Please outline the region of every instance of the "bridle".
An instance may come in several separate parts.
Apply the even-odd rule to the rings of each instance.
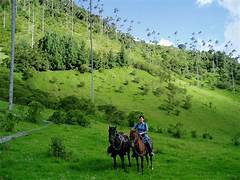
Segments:
[[[136,141],[138,141],[140,137],[138,133],[136,132],[135,131],[134,138],[134,142],[133,140],[134,145],[134,149],[135,153],[139,156],[143,156],[144,154],[144,152],[141,154],[138,153],[135,147],[136,147],[140,144]]]
[[[114,135],[111,135],[111,139],[113,139],[113,141],[110,141],[110,143],[114,149],[114,150],[119,151],[121,148],[124,141],[124,137],[120,134],[116,132],[118,131],[114,131]],[[120,143],[118,147],[114,145],[116,144],[114,143],[116,139],[117,137],[120,141]]]

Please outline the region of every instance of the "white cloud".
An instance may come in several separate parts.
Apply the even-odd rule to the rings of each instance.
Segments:
[[[231,47],[237,50],[239,54],[240,52],[240,21],[236,21],[238,20],[231,22],[225,27],[225,34],[224,34],[226,41],[231,41],[233,46]]]
[[[236,18],[240,18],[240,0],[218,0],[219,4],[230,12],[231,15]]]
[[[164,46],[170,46],[174,45],[174,43],[166,39],[161,39],[159,43],[159,45]]]
[[[230,19],[227,23],[226,21],[225,31],[224,33],[225,41],[224,43],[219,45],[220,47],[217,48],[221,49],[225,49],[224,46],[225,43],[229,41],[233,42],[232,43],[232,48],[236,49],[239,54],[240,52],[240,10],[240,0],[198,0],[196,1],[199,6],[209,5],[213,3],[214,2],[216,2],[221,6],[228,11],[230,16]]]
[[[200,6],[203,6],[212,4],[214,0],[197,0],[197,4]]]

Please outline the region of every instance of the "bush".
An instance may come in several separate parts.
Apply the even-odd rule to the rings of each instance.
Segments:
[[[232,141],[235,146],[239,146],[240,144],[240,133],[237,134],[233,137]]]
[[[124,92],[124,87],[123,86],[119,86],[115,91],[115,92],[122,93]]]
[[[83,82],[79,82],[81,83],[76,86],[80,88],[85,86],[85,82],[81,81]]]
[[[130,74],[130,75],[135,76],[136,74],[136,70],[133,70]]]
[[[197,138],[197,131],[193,130],[192,132],[191,130],[191,137],[193,138]]]
[[[137,83],[138,84],[140,82],[140,78],[139,77],[135,77],[132,81],[133,83]]]
[[[85,113],[88,114],[94,114],[96,110],[96,108],[95,106],[90,99],[80,98],[82,99],[80,99],[75,96],[69,96],[64,98],[58,103],[58,107],[62,110],[66,111],[66,112],[70,110],[80,110]]]
[[[34,68],[25,68],[27,69],[23,70],[22,78],[23,80],[27,80],[33,77],[34,73],[36,72]]]
[[[44,107],[41,103],[35,101],[31,101],[33,102],[29,103],[28,107],[29,105],[29,107],[28,111],[27,116],[28,121],[35,123],[39,122],[42,118],[41,112],[43,111]]]
[[[152,91],[155,96],[158,97],[160,96],[165,92],[159,87],[157,88]]]
[[[83,127],[86,127],[90,125],[90,122],[81,111],[77,110],[71,110],[67,112],[67,116],[66,121],[67,124],[75,125],[79,125]]]
[[[170,125],[167,131],[169,131],[167,132],[173,136],[173,137],[181,139],[179,138],[182,138],[185,134],[185,130],[183,129],[183,125],[182,123],[178,123],[175,125],[170,124],[172,125]]]
[[[82,64],[84,65],[80,65],[79,70],[80,73],[90,72],[90,69],[88,65],[86,64]]]
[[[15,127],[19,120],[18,116],[14,114],[11,112],[7,112],[6,115],[1,117],[0,125],[1,129],[3,129],[5,131],[10,132],[14,131]]]
[[[228,83],[230,82],[223,82],[221,81],[217,83],[216,86],[217,88],[222,89],[228,89],[228,87],[232,86]]]
[[[183,103],[182,108],[186,109],[187,110],[191,108],[192,107],[191,98],[193,98],[189,95],[188,94],[185,98],[184,100],[183,98]]]
[[[206,133],[203,133],[202,137],[204,138],[202,139],[208,139],[212,140],[213,139],[212,135],[208,132],[204,132]]]
[[[51,140],[49,152],[50,155],[58,158],[62,158],[65,159],[67,154],[65,148],[64,142],[63,142],[62,138],[56,137],[52,137]]]
[[[51,121],[55,123],[56,124],[64,124],[66,121],[66,117],[67,119],[66,113],[62,111],[58,111],[54,112],[52,116],[49,117],[49,121]]]
[[[106,114],[111,114],[116,111],[117,111],[117,110],[116,106],[115,106],[111,104],[105,104],[107,105],[102,105],[98,106],[98,110],[106,112],[104,113]]]
[[[108,122],[115,125],[125,125],[126,123],[126,114],[122,111],[117,110],[117,111],[114,112],[108,116]]]
[[[145,85],[140,86],[139,89],[143,91],[139,94],[143,95],[147,95],[149,91],[149,89],[150,89],[148,85],[145,84]]]
[[[127,117],[129,127],[133,127],[135,123],[138,119],[140,115],[144,115],[144,113],[140,111],[133,111],[129,113]]]
[[[125,85],[125,86],[129,84],[129,81],[128,80],[124,80],[126,81],[122,84],[124,85]]]

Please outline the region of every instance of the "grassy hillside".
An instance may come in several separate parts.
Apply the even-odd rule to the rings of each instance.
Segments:
[[[128,65],[121,67],[117,66],[96,70],[94,74],[95,88],[95,106],[110,104],[115,106],[127,114],[132,111],[143,111],[150,128],[150,135],[153,139],[156,155],[154,159],[154,171],[146,169],[143,177],[136,173],[135,164],[125,173],[119,169],[115,171],[112,167],[112,160],[106,153],[108,142],[108,125],[107,118],[98,113],[90,118],[91,126],[87,128],[67,125],[52,125],[46,129],[41,130],[28,137],[21,138],[4,145],[0,145],[0,179],[127,179],[240,179],[240,154],[239,147],[233,145],[232,139],[240,130],[240,96],[238,84],[240,84],[240,66],[236,61],[236,92],[232,93],[231,74],[231,59],[220,52],[202,52],[202,58],[194,52],[173,47],[156,46],[134,41],[128,44],[115,39],[106,33],[102,34],[95,29],[94,36],[94,51],[104,53],[112,51],[116,54],[125,46],[126,57]],[[21,121],[17,124],[14,132],[6,132],[0,129],[0,137],[21,131],[32,129],[43,125],[27,122],[26,115],[29,109],[28,105],[34,100],[45,105],[45,110],[41,112],[42,120],[46,120],[55,111],[60,109],[56,105],[59,101],[68,96],[75,96],[79,98],[91,98],[91,76],[90,72],[80,73],[77,66],[71,70],[53,71],[46,69],[41,73],[30,66],[25,66],[30,69],[17,69],[15,73],[14,100],[14,113],[22,116]],[[45,32],[54,32],[59,36],[69,36],[76,42],[85,41],[87,53],[89,49],[89,34],[86,21],[74,16],[74,32],[72,38],[70,24],[66,22],[66,16],[70,19],[64,10],[52,13],[49,6],[45,13]],[[41,31],[41,6],[37,3],[35,10],[35,46],[31,52],[30,46],[31,42],[31,32],[28,23],[29,18],[28,11],[19,5],[17,20],[16,39],[16,46],[22,48],[27,44],[26,49],[20,53],[30,53],[28,59],[34,58],[36,52],[43,51],[38,47],[38,40],[44,36]],[[177,87],[176,98],[182,106],[185,97],[190,96],[191,108],[185,109],[179,106],[180,114],[175,115],[160,109],[169,96],[168,85],[172,83]],[[67,161],[54,158],[48,155],[49,144],[52,136],[63,137],[67,150],[72,152],[72,157]],[[2,63],[0,71],[0,116],[7,108],[9,74],[6,64]],[[1,38],[0,49],[0,63],[9,56],[10,38],[10,14],[7,12],[7,27],[5,31],[0,25]],[[169,125],[183,124],[184,136],[179,139],[173,138],[168,131]],[[197,87],[196,70],[197,57],[200,62],[201,80],[201,87]],[[212,69],[212,60],[218,58],[221,65],[215,74]],[[122,126],[117,127],[121,130],[129,134],[129,128]],[[212,136],[212,140],[203,138],[203,133],[208,133]],[[20,63],[25,64],[25,56],[19,55]],[[196,131],[197,139],[191,136],[192,131]],[[226,90],[217,89],[217,82]],[[65,57],[64,62],[72,61]],[[107,61],[104,56],[100,61]],[[0,17],[4,13],[0,11]],[[161,130],[157,134],[156,129]]]
[[[137,173],[134,159],[132,159],[133,167],[129,168],[127,174],[120,169],[113,170],[111,158],[106,154],[107,140],[107,131],[108,125],[96,122],[89,128],[82,128],[75,126],[60,126],[54,125],[31,136],[20,139],[5,145],[5,150],[1,150],[0,157],[1,157],[0,166],[0,177],[8,179],[140,179],[177,179],[212,179],[238,179],[240,176],[239,167],[240,169],[239,159],[240,155],[239,148],[229,145],[225,145],[208,141],[186,139],[182,140],[178,140],[157,134],[150,133],[155,143],[155,149],[158,150],[154,159],[154,169],[153,171],[145,167],[145,171],[143,176]],[[63,137],[67,151],[72,152],[72,158],[67,161],[53,158],[48,156],[49,145],[51,138],[56,135]],[[129,129],[122,129],[124,131],[128,133]],[[118,165],[120,165],[120,161],[118,158]],[[28,171],[26,174],[26,168]]]
[[[105,70],[102,72],[95,72],[95,88],[96,104],[105,104],[112,103],[124,111],[128,112],[136,110],[143,111],[153,127],[166,127],[171,124],[181,121],[188,130],[196,130],[202,133],[206,130],[214,134],[214,137],[220,141],[224,140],[229,141],[233,135],[239,131],[238,128],[240,121],[239,115],[240,111],[239,95],[234,95],[225,91],[219,90],[212,90],[191,86],[185,81],[175,81],[179,86],[187,88],[189,94],[193,96],[192,101],[192,109],[188,110],[181,110],[180,116],[169,115],[164,111],[159,110],[158,107],[163,103],[166,96],[166,91],[159,98],[153,95],[152,90],[159,86],[165,89],[166,83],[161,82],[158,78],[152,76],[144,71],[138,70],[131,68]],[[50,92],[52,96],[59,98],[71,95],[74,95],[80,97],[90,97],[90,73],[81,74],[76,71],[68,71],[60,72],[48,72],[38,73],[32,78],[27,81],[28,85],[46,92]],[[141,95],[141,90],[138,88],[142,85],[149,86],[150,89],[147,95]],[[140,78],[140,83],[135,83],[131,81],[136,78]],[[83,87],[77,87],[82,81],[86,85]],[[122,93],[116,92],[120,87],[124,88]],[[127,85],[122,84],[126,81],[130,83]],[[212,103],[212,108],[209,107],[209,103]],[[136,75],[130,75],[134,71]]]

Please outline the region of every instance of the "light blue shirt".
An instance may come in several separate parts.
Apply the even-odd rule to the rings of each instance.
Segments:
[[[143,123],[138,122],[140,123],[135,124],[133,128],[136,129],[137,129],[138,133],[141,134],[146,134],[148,131],[148,127],[147,123],[143,122]]]

